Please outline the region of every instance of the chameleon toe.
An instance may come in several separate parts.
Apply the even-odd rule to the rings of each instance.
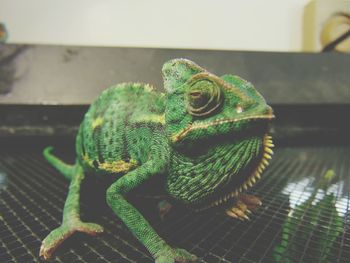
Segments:
[[[78,224],[77,229],[78,231],[83,232],[90,235],[94,236],[103,232],[104,230],[105,229],[101,226],[97,224],[93,223],[88,223],[82,222]]]
[[[175,262],[182,263],[190,263],[197,262],[198,260],[197,256],[194,255],[190,253],[184,249],[176,248],[178,249],[174,249],[175,257]]]

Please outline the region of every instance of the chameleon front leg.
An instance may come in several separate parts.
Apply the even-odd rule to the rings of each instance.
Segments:
[[[125,224],[129,229],[148,250],[155,259],[156,263],[189,262],[195,262],[197,258],[185,250],[172,248],[161,238],[139,212],[136,208],[131,205],[124,197],[125,194],[139,185],[150,177],[160,172],[161,168],[158,159],[158,162],[150,160],[141,166],[123,176],[110,186],[107,191],[107,202],[112,209]]]
[[[43,241],[40,250],[40,256],[45,259],[49,259],[58,246],[66,239],[70,236],[77,231],[86,233],[90,235],[95,235],[99,233],[103,232],[103,227],[97,224],[91,223],[82,222],[80,218],[80,187],[82,182],[84,178],[84,174],[82,168],[77,165],[75,169],[75,172],[71,179],[68,195],[64,207],[63,214],[63,218],[61,226],[53,230]]]

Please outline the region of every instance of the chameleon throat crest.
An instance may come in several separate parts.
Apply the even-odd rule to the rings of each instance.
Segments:
[[[212,202],[208,205],[195,210],[198,211],[202,211],[212,207],[220,205],[235,197],[237,197],[242,191],[246,190],[254,185],[261,177],[262,172],[264,171],[269,164],[269,160],[272,158],[273,152],[272,148],[274,147],[273,141],[271,136],[267,134],[266,133],[263,139],[263,148],[262,157],[258,164],[251,174],[245,181],[245,182],[231,192],[220,198],[215,201]]]

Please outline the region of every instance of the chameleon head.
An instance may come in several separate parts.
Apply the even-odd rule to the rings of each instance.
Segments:
[[[248,82],[237,76],[227,75],[220,77],[214,75],[190,61],[185,59],[174,59],[164,64],[163,69],[164,86],[167,92],[167,101],[165,115],[165,126],[168,138],[175,151],[191,158],[209,158],[210,154],[217,157],[210,157],[214,160],[222,162],[221,158],[236,158],[236,165],[242,168],[233,175],[227,171],[222,174],[213,171],[217,175],[208,175],[205,170],[206,176],[226,177],[221,184],[216,180],[206,180],[216,184],[209,186],[211,190],[206,191],[201,195],[192,193],[182,194],[184,197],[182,201],[189,203],[200,203],[213,198],[213,202],[223,194],[229,194],[223,185],[233,187],[233,192],[240,189],[252,175],[264,159],[264,149],[270,152],[269,147],[272,143],[270,138],[267,134],[268,130],[268,124],[274,117],[272,109],[254,87]],[[182,179],[182,184],[190,184],[203,179],[193,171],[192,175],[187,173],[187,179]],[[173,178],[168,184],[168,190],[176,196],[176,186],[177,179]],[[245,154],[235,155],[231,151],[244,152],[242,148],[255,144],[258,149],[246,149]],[[215,151],[224,152],[226,148],[228,152],[220,157]],[[174,177],[180,177],[173,168]],[[252,138],[256,139],[256,144],[250,142]],[[241,143],[241,151],[237,148]],[[193,194],[198,197],[193,199]],[[230,165],[235,165],[232,161]]]
[[[238,136],[243,133],[246,135],[248,130],[261,129],[260,127],[266,128],[268,121],[274,118],[273,112],[271,107],[267,105],[264,99],[250,83],[237,76],[229,75],[225,75],[220,78],[208,72],[191,61],[184,59],[174,59],[164,64],[163,69],[163,75],[165,87],[167,91],[167,104],[165,117],[167,132],[171,143],[175,146],[188,142],[195,141],[218,135],[231,134]],[[265,128],[262,132],[266,132]]]

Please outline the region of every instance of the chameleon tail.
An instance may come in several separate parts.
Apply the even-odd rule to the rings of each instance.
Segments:
[[[43,152],[43,154],[46,160],[53,166],[61,173],[65,176],[64,177],[70,181],[71,181],[72,177],[74,174],[75,169],[75,165],[70,165],[65,163],[52,154],[51,153],[52,149],[53,151],[53,147],[49,146],[51,147],[46,147]]]

